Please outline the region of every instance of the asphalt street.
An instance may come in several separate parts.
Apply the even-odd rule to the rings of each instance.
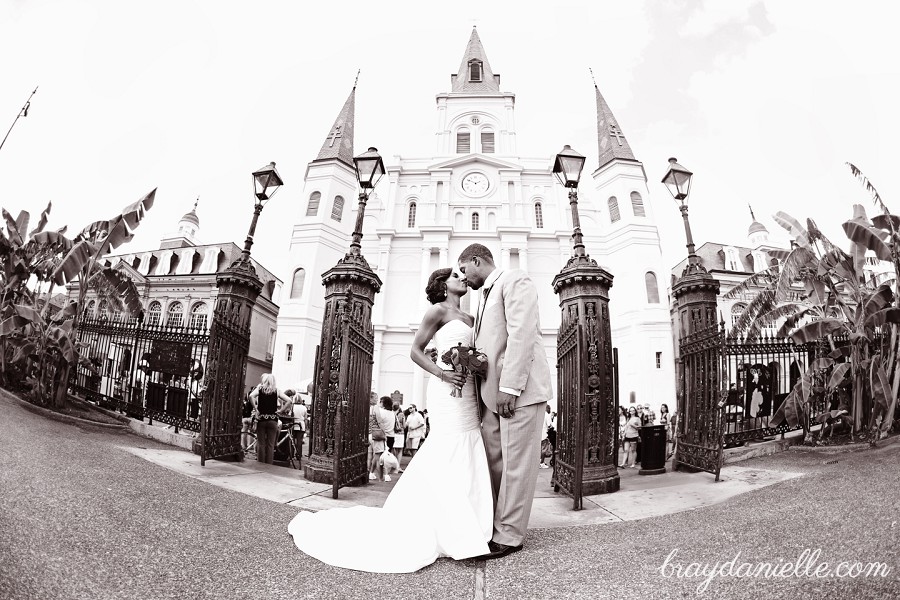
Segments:
[[[0,437],[0,599],[123,599],[370,598],[388,600],[436,598],[486,598],[490,599],[585,598],[647,599],[652,598],[897,598],[900,594],[900,444],[846,454],[787,452],[742,463],[767,469],[804,472],[804,476],[738,496],[719,505],[647,519],[608,524],[530,531],[523,551],[493,562],[443,560],[414,574],[367,574],[325,566],[297,551],[285,530],[296,509],[185,477],[126,452],[125,447],[168,448],[161,444],[121,430],[55,421],[26,410],[5,392],[0,391],[3,433]],[[839,562],[884,563],[888,575],[815,577],[782,572],[783,577],[737,576],[735,569],[742,563],[795,563],[805,550],[817,552],[810,573],[823,563],[833,572]],[[386,524],[383,540],[347,540],[347,544],[366,544],[375,552],[387,552],[403,542],[403,529],[417,526],[415,514],[403,523]],[[704,576],[694,573],[701,566],[733,560],[739,554],[731,573],[713,577],[701,592]]]

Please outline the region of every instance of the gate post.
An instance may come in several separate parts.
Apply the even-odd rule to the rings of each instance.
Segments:
[[[620,483],[617,467],[617,450],[616,445],[618,421],[614,391],[615,381],[608,301],[613,277],[586,254],[577,209],[577,184],[585,158],[567,146],[556,158],[553,171],[567,188],[573,223],[573,255],[552,282],[554,292],[559,295],[562,317],[557,342],[557,388],[558,410],[557,446],[553,477],[555,486],[574,498],[574,510],[582,509],[582,496],[619,491]]]
[[[672,285],[673,301],[676,325],[678,355],[676,362],[679,395],[683,405],[677,407],[677,439],[673,470],[682,464],[714,473],[718,482],[721,467],[724,429],[724,399],[722,387],[724,364],[724,324],[720,327],[716,319],[719,283],[705,268],[696,253],[689,222],[687,200],[690,188],[692,173],[677,163],[677,159],[670,158],[668,171],[662,181],[678,202],[684,223],[688,261],[679,279]]]
[[[200,418],[201,428],[199,439],[201,467],[208,458],[231,457],[243,460],[243,453],[240,441],[242,410],[252,311],[263,286],[250,259],[250,253],[259,216],[265,204],[283,183],[272,162],[252,174],[255,196],[254,212],[241,255],[224,271],[217,274],[216,280],[218,291],[210,333],[206,372],[207,386],[203,395]]]
[[[374,330],[370,321],[375,296],[383,284],[361,253],[362,228],[368,196],[384,172],[383,162],[374,147],[353,160],[360,187],[359,204],[349,252],[322,276],[325,289],[325,306],[319,350],[314,370],[313,424],[310,439],[310,455],[303,468],[306,480],[332,484],[335,499],[339,488],[348,485],[359,485],[368,482],[368,414],[374,350]]]
[[[231,266],[216,276],[218,292],[211,326],[206,371],[207,385],[202,402],[200,443],[201,466],[207,459],[228,456],[243,457],[240,440],[241,418],[250,334],[250,324],[253,307],[262,288],[262,284],[247,254],[246,258],[243,254]]]

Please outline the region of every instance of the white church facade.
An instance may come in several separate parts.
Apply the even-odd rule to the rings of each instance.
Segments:
[[[437,123],[435,155],[386,163],[387,174],[368,201],[363,228],[362,253],[384,284],[376,298],[372,319],[375,336],[372,390],[383,396],[399,390],[405,403],[425,407],[426,375],[409,359],[409,350],[420,321],[428,306],[424,291],[429,274],[439,267],[454,266],[461,250],[474,241],[490,248],[499,267],[525,269],[538,287],[541,301],[539,314],[552,373],[555,373],[556,341],[561,309],[550,283],[572,254],[572,220],[567,194],[551,173],[554,156],[530,158],[517,154],[514,93],[502,91],[499,74],[494,74],[477,32],[474,28],[457,73],[450,76],[450,91],[436,94]],[[579,191],[579,213],[587,253],[614,276],[609,302],[614,347],[618,348],[619,401],[669,405],[674,411],[675,387],[672,327],[665,289],[669,271],[664,265],[645,173],[601,93],[596,88],[598,157],[594,171],[589,157]],[[326,137],[319,154],[308,166],[297,219],[290,242],[291,272],[286,273],[274,347],[273,372],[282,387],[303,387],[311,376],[325,305],[321,276],[347,252],[356,217],[358,191],[353,168],[354,88]],[[472,292],[463,298],[463,309],[475,314],[478,299]]]

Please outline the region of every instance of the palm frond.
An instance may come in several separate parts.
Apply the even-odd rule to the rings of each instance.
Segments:
[[[768,287],[777,281],[780,266],[776,264],[762,271],[755,273],[747,278],[723,295],[724,299],[733,299],[742,297],[746,294],[755,292],[757,288],[764,287]]]
[[[809,245],[809,240],[807,232],[803,226],[798,221],[788,214],[779,210],[772,218],[781,226],[793,237],[797,244],[804,247]]]
[[[760,315],[771,311],[775,306],[774,292],[769,288],[758,293],[751,301],[738,318],[732,328],[733,335],[739,335],[749,331],[751,325],[756,318]]]
[[[871,195],[875,204],[877,204],[886,214],[890,213],[880,196],[880,195],[875,187],[862,172],[860,169],[850,162],[846,162],[852,173],[860,182]]]
[[[808,269],[814,267],[818,264],[818,259],[808,246],[797,246],[782,264],[777,283],[775,287],[775,297],[779,302],[788,300],[793,283],[801,277],[803,269]]]

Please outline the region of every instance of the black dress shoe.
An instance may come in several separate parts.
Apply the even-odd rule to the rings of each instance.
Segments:
[[[479,560],[486,560],[500,558],[521,550],[523,547],[522,545],[514,546],[510,546],[498,543],[492,540],[487,543],[490,551],[490,553],[477,557]]]

